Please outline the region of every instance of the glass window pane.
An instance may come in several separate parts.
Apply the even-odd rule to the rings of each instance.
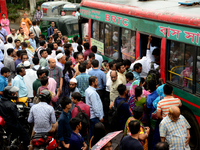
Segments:
[[[200,92],[200,47],[198,47],[197,52],[197,65],[196,63],[197,67],[196,80],[196,90],[199,94]]]
[[[177,42],[172,41],[170,42],[169,61],[169,67],[168,65],[169,71],[169,80],[173,82],[174,83],[178,84],[185,88],[192,90],[192,84],[193,76],[192,78],[193,64],[193,57],[194,46],[189,45]]]
[[[104,35],[103,31],[104,27],[103,28],[103,23],[101,21],[99,25],[100,27],[100,31],[99,35],[100,33],[99,39],[102,43],[103,41],[103,33]]]
[[[93,21],[93,25],[92,30],[93,28],[92,36],[94,39],[99,40],[99,22],[97,21]]]
[[[118,40],[119,42],[118,38],[119,40],[119,35],[118,33],[119,27],[114,26],[109,24],[106,24],[105,33],[105,54],[115,59],[119,58],[118,47],[119,49],[119,43]]]
[[[136,43],[136,39],[135,32],[130,30],[124,29],[122,29],[122,33],[121,38],[122,42],[121,51],[123,60],[124,59],[129,59],[132,63],[135,59],[135,53]]]

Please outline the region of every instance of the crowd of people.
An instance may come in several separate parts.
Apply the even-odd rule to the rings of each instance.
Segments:
[[[90,46],[88,42],[88,36],[85,36],[83,40],[76,35],[73,39],[74,43],[69,43],[68,38],[55,28],[55,22],[51,22],[51,26],[48,30],[48,37],[43,36],[36,22],[28,20],[25,14],[18,35],[12,27],[8,36],[0,36],[1,49],[0,58],[0,66],[1,70],[0,83],[0,116],[4,118],[8,127],[14,132],[17,132],[21,137],[25,146],[31,149],[32,143],[29,139],[26,132],[17,120],[17,109],[4,92],[5,87],[10,86],[17,88],[17,94],[13,95],[13,100],[25,103],[27,107],[31,107],[28,122],[34,124],[32,135],[42,132],[57,133],[59,143],[58,147],[62,149],[81,150],[89,149],[97,143],[100,139],[106,135],[105,125],[109,122],[110,112],[113,108],[116,108],[117,114],[117,124],[110,127],[110,131],[114,131],[123,130],[125,135],[119,146],[119,150],[145,150],[152,149],[160,150],[168,149],[172,150],[179,149],[189,149],[190,131],[189,133],[190,126],[186,119],[180,113],[181,101],[177,98],[173,98],[173,86],[163,83],[162,79],[158,77],[160,70],[159,66],[160,58],[160,49],[151,47],[152,38],[149,35],[147,49],[141,53],[143,57],[134,61],[119,59],[109,62],[97,53],[97,45]],[[101,149],[108,150],[112,150],[112,141],[110,141]],[[56,119],[54,110],[61,110],[62,112],[58,120]],[[86,121],[80,120],[79,114],[83,112]],[[3,24],[0,24],[0,31],[2,30]],[[10,106],[13,113],[8,112]],[[16,121],[8,121],[13,118]]]

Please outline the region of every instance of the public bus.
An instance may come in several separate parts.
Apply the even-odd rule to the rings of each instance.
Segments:
[[[5,14],[7,19],[7,13],[6,0],[0,0],[0,21],[2,18],[2,14]]]
[[[174,87],[173,93],[175,97],[178,97],[182,102],[181,112],[189,122],[191,126],[190,132],[191,136],[190,145],[191,149],[196,150],[200,149],[200,88],[200,39],[199,41],[200,33],[200,5],[195,5],[197,3],[189,2],[193,4],[189,7],[187,2],[183,5],[178,4],[178,1],[171,0],[165,1],[149,1],[127,0],[82,0],[80,10],[81,16],[79,20],[79,29],[80,36],[82,36],[83,30],[83,25],[88,24],[88,33],[90,45],[97,45],[99,54],[101,54],[104,59],[110,60],[120,58],[129,59],[133,62],[136,58],[141,57],[141,51],[147,48],[147,39],[150,34],[153,38],[152,47],[156,46],[160,48],[160,73],[163,80]]]

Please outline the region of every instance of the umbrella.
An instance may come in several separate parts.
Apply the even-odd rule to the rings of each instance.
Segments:
[[[91,149],[92,150],[99,150],[105,146],[109,141],[111,141],[113,150],[115,150],[118,146],[124,134],[122,130],[121,131],[117,131],[109,133],[98,141]]]

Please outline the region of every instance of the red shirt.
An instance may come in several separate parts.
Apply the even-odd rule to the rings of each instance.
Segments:
[[[88,55],[92,52],[90,51],[92,50],[88,49],[86,50],[85,50],[84,54],[83,52],[84,60],[87,60]]]
[[[79,106],[81,110],[83,110],[89,117],[90,120],[90,107],[86,104],[81,101],[79,102],[74,106],[78,106]],[[80,112],[79,111],[77,107],[74,107],[74,108],[71,113],[71,117],[73,118],[77,116],[76,115]]]

